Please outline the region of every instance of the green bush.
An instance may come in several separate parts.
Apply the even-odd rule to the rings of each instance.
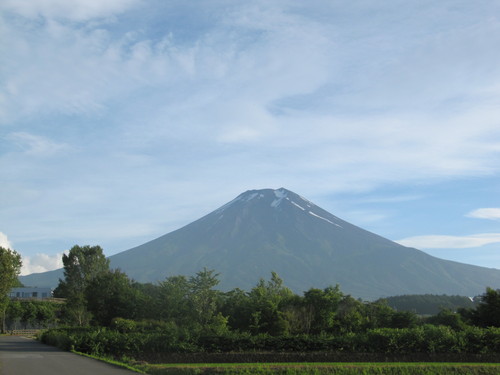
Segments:
[[[111,324],[111,328],[112,328],[122,333],[135,331],[137,327],[137,325],[135,321],[127,319],[121,318],[116,318],[112,320]]]
[[[43,343],[54,346],[63,350],[71,350],[73,346],[73,342],[71,338],[67,332],[59,330],[47,330],[42,333],[40,338]]]

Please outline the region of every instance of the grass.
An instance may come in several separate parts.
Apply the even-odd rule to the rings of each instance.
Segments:
[[[307,363],[213,363],[187,363],[151,364],[144,362],[139,362],[126,358],[121,361],[73,351],[74,353],[95,359],[139,373],[153,375],[359,375],[485,375],[500,375],[500,363],[454,363],[432,362],[383,362],[371,363],[367,362]]]
[[[121,361],[118,361],[110,358],[97,356],[80,352],[72,350],[71,351],[71,352],[83,356],[101,361],[118,367],[125,368],[132,371],[143,374],[149,374],[143,371],[143,369],[129,363]]]
[[[223,363],[219,364],[165,364],[145,365],[141,366],[142,370],[151,375],[186,375],[225,374],[248,375],[252,374],[265,375],[273,374],[286,375],[350,375],[359,374],[370,375],[374,374],[381,375],[487,375],[500,374],[500,364],[466,363],[267,363],[263,364],[245,363],[232,364]]]

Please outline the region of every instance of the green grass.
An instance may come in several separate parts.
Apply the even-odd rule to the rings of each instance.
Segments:
[[[500,374],[500,364],[466,363],[267,363],[263,364],[247,363],[230,364],[223,363],[219,364],[168,364],[142,365],[142,370],[151,375],[194,375],[217,374],[222,375],[226,374],[247,375],[253,374],[264,375],[276,374],[283,375],[352,375],[356,374],[373,375],[480,375],[491,375]]]
[[[429,363],[419,362],[391,362],[369,363],[365,362],[359,363],[342,362],[334,363],[192,363],[180,364],[176,363],[164,364],[150,364],[125,358],[121,361],[73,351],[77,354],[103,361],[110,364],[128,369],[139,373],[153,375],[360,375],[484,375],[500,375],[500,363],[449,363],[433,362]]]
[[[101,361],[118,367],[125,368],[132,371],[143,374],[147,374],[144,370],[138,367],[122,361],[118,361],[110,358],[97,356],[84,353],[72,350],[73,353],[83,356]]]

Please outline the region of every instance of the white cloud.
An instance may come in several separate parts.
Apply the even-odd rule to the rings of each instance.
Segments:
[[[466,215],[467,217],[485,219],[495,220],[499,220],[500,218],[500,208],[481,208],[473,211],[472,211]]]
[[[61,18],[79,21],[83,21],[97,17],[108,17],[124,11],[139,3],[142,0],[108,0],[104,1],[98,0],[73,0],[69,1],[65,0],[3,0],[1,4],[0,9],[10,11],[29,18],[36,18],[39,16],[50,18]]]
[[[7,237],[8,236],[1,232],[0,233],[0,247],[6,248],[7,249],[11,249],[11,244]]]
[[[59,253],[54,255],[50,255],[41,253],[37,253],[36,255],[32,256],[22,256],[22,263],[21,275],[27,275],[33,273],[39,273],[53,270],[58,269],[63,267],[62,258],[63,253]]]
[[[455,249],[464,248],[473,248],[495,243],[500,243],[500,233],[487,233],[483,234],[480,234],[465,236],[430,235],[416,236],[403,239],[395,242],[405,246],[422,249],[457,248]]]

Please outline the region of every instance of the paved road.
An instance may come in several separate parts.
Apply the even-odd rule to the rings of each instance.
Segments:
[[[34,340],[18,336],[0,336],[0,375],[96,375],[100,374],[119,375],[129,375],[137,373],[110,365],[93,359],[62,351],[53,347],[42,344]]]

